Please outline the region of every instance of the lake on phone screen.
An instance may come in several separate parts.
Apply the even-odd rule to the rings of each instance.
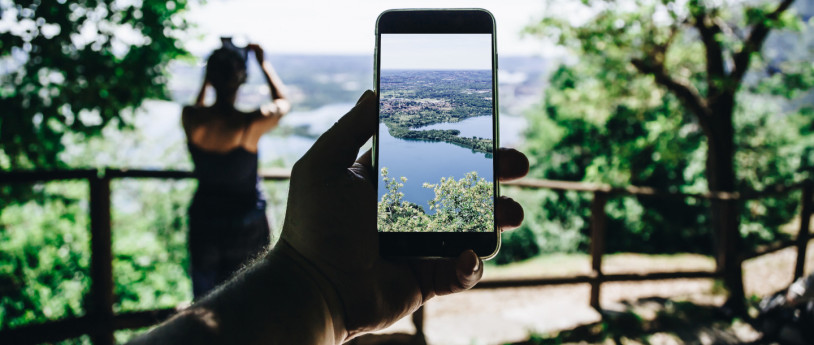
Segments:
[[[457,180],[463,178],[467,172],[476,171],[479,177],[493,182],[493,160],[491,155],[487,158],[486,153],[474,152],[470,149],[444,142],[435,142],[416,140],[408,140],[395,138],[389,134],[386,125],[382,123],[379,129],[379,170],[383,167],[388,167],[388,176],[397,178],[406,177],[407,181],[401,189],[405,200],[422,206],[427,214],[435,214],[430,210],[427,202],[435,197],[432,189],[423,187],[423,182],[438,183],[442,177],[452,177]],[[492,117],[488,115],[469,118],[456,123],[440,123],[422,127],[415,130],[442,129],[456,129],[461,131],[460,136],[492,138]],[[386,190],[380,171],[378,177],[378,189],[379,201]]]

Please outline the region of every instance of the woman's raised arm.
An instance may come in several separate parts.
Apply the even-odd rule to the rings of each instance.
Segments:
[[[289,112],[291,106],[286,94],[285,86],[277,74],[270,62],[264,61],[264,51],[258,44],[251,44],[247,47],[253,51],[257,60],[263,72],[265,78],[269,86],[273,106],[265,107],[260,108],[264,116],[282,116]]]

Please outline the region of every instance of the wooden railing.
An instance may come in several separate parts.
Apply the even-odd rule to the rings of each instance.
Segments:
[[[105,169],[101,170],[86,169],[82,170],[0,172],[0,184],[30,183],[49,182],[65,180],[86,180],[89,185],[91,245],[90,262],[90,271],[91,283],[86,310],[86,315],[8,329],[0,332],[0,344],[33,344],[63,340],[88,334],[94,344],[114,344],[114,331],[122,329],[135,329],[149,326],[164,320],[175,312],[175,308],[169,308],[134,312],[114,313],[114,287],[112,263],[111,222],[111,203],[110,184],[112,179],[133,178],[170,179],[186,179],[193,178],[192,173],[187,171],[127,170]],[[263,172],[262,177],[266,180],[287,180],[291,176],[287,170]]]
[[[591,273],[587,275],[482,281],[474,288],[478,289],[586,283],[591,285],[590,306],[600,310],[600,287],[606,282],[659,280],[683,278],[723,278],[728,270],[739,269],[743,260],[793,246],[797,247],[798,256],[794,271],[795,279],[803,275],[809,233],[810,219],[813,209],[814,182],[809,180],[789,186],[774,187],[761,192],[739,193],[690,193],[664,192],[645,187],[615,187],[599,184],[559,181],[525,179],[504,184],[521,188],[586,192],[594,194],[591,205],[590,239]],[[606,221],[605,205],[609,199],[622,196],[741,201],[763,198],[774,195],[785,194],[802,188],[800,232],[795,240],[780,242],[760,248],[755,252],[746,254],[732,252],[736,247],[724,244],[718,247],[718,264],[715,271],[656,272],[643,274],[603,274],[602,259],[605,249]],[[0,184],[35,183],[68,180],[85,180],[89,183],[91,247],[91,285],[86,315],[7,329],[0,332],[0,344],[33,344],[68,339],[88,334],[95,344],[113,344],[115,330],[143,328],[158,323],[173,314],[177,309],[169,308],[132,312],[113,313],[114,304],[111,241],[111,212],[110,183],[112,179],[135,178],[166,179],[186,179],[194,177],[189,171],[128,170],[104,169],[100,170],[85,170],[0,172]],[[288,171],[279,170],[260,173],[264,180],[287,180],[290,176]]]
[[[727,270],[737,270],[739,278],[741,263],[745,260],[794,246],[796,246],[798,254],[794,271],[794,280],[803,275],[808,241],[811,238],[809,232],[814,190],[814,181],[808,180],[786,186],[774,186],[762,191],[754,191],[742,193],[709,192],[705,193],[691,193],[659,191],[649,187],[628,186],[624,187],[613,187],[608,185],[577,182],[524,179],[503,184],[525,188],[586,192],[594,195],[591,203],[590,240],[591,273],[587,275],[516,280],[483,281],[474,288],[489,288],[584,283],[591,284],[590,305],[597,310],[601,309],[600,302],[600,289],[603,282],[635,281],[700,278],[723,278],[727,276]],[[605,253],[605,244],[607,216],[605,212],[605,205],[610,198],[626,196],[656,198],[665,199],[670,198],[684,200],[688,198],[703,200],[719,200],[733,202],[741,202],[790,193],[797,190],[802,190],[800,215],[801,221],[797,239],[789,241],[780,241],[761,247],[750,253],[738,253],[736,246],[731,245],[725,236],[721,236],[716,251],[716,269],[712,271],[655,272],[642,274],[604,274],[602,270],[602,258]]]

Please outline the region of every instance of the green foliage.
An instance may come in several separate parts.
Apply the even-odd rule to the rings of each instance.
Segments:
[[[494,226],[494,213],[493,190],[494,186],[483,178],[478,178],[477,172],[472,171],[466,174],[464,178],[458,180],[442,177],[439,183],[435,184],[424,183],[422,187],[434,190],[435,196],[429,203],[430,210],[437,212],[430,217],[428,228],[433,231],[480,232],[492,231]]]
[[[665,191],[702,192],[707,190],[706,152],[708,139],[695,114],[670,90],[662,87],[658,80],[635,65],[660,66],[667,75],[704,95],[710,84],[724,81],[709,78],[704,45],[693,24],[693,15],[701,13],[727,25],[745,25],[755,20],[736,14],[738,10],[756,12],[753,8],[691,0],[683,5],[673,1],[636,0],[612,5],[599,1],[584,1],[585,9],[593,14],[592,19],[579,23],[554,14],[527,28],[527,32],[554,40],[572,51],[580,59],[574,63],[560,65],[550,76],[550,85],[539,108],[529,111],[525,149],[532,162],[531,176],[540,178],[604,183],[617,186],[631,185],[646,186]],[[739,190],[759,190],[771,185],[799,180],[811,169],[812,139],[807,108],[788,101],[810,89],[811,49],[793,54],[789,52],[773,59],[757,59],[744,87],[738,93],[734,116],[736,183]],[[708,203],[692,200],[624,197],[609,200],[606,210],[609,220],[607,246],[610,251],[666,252],[711,252]],[[798,197],[792,195],[745,203],[741,221],[747,248],[784,236],[779,229],[795,215]],[[550,198],[543,198],[527,207],[527,218],[570,225],[569,230],[588,236],[590,194],[560,193]],[[739,38],[728,31],[715,36],[725,51],[738,51]],[[539,244],[541,238],[560,230],[536,230],[525,224],[520,230],[535,233]],[[771,28],[802,28],[805,36],[814,31],[810,24],[802,26],[772,24]],[[779,39],[768,43],[762,54],[774,54],[773,46]],[[778,21],[799,21],[799,17],[783,15]],[[574,1],[556,4],[582,7]],[[583,249],[577,241],[569,250]],[[771,77],[763,69],[775,71]]]
[[[40,187],[49,198],[44,204],[33,201],[6,207],[0,216],[0,329],[65,317],[84,315],[85,311],[83,300],[90,286],[89,267],[90,238],[88,228],[88,203],[76,201],[87,189],[86,183],[50,183]]]
[[[530,258],[542,253],[563,252],[574,252],[587,249],[587,235],[577,229],[587,228],[585,221],[590,215],[588,202],[575,192],[560,193],[547,190],[523,190],[513,187],[501,187],[501,193],[511,197],[524,206],[525,219],[518,229],[502,232],[502,241],[500,251],[494,261],[499,264],[505,264]],[[573,216],[575,212],[584,217]]]
[[[510,231],[501,233],[501,245],[500,250],[495,258],[495,263],[502,265],[527,259],[538,255],[541,251],[534,234],[528,227],[523,227]]]
[[[551,75],[551,86],[546,94],[543,113],[532,112],[528,115],[530,126],[526,132],[526,150],[532,158],[532,176],[547,179],[596,182],[622,186],[629,184],[654,187],[660,190],[674,190],[679,186],[691,191],[695,185],[703,185],[703,170],[697,170],[697,163],[691,158],[702,159],[701,133],[672,97],[653,93],[655,86],[643,78],[632,79],[626,92],[628,96],[622,97],[620,90],[593,86],[599,84],[588,63],[573,66],[562,66]],[[619,198],[610,200],[607,207],[609,233],[621,235],[608,236],[608,249],[647,252],[676,251],[709,251],[710,239],[701,214],[706,210],[700,205],[687,205],[685,200]],[[557,192],[530,208],[529,218],[542,218],[585,236],[589,236],[590,193]],[[544,229],[536,231],[541,235],[566,232],[555,228]],[[579,242],[573,248],[550,248],[550,250],[578,250]],[[596,98],[587,105],[580,98]],[[598,111],[586,112],[590,106],[597,107]],[[644,100],[635,105],[634,99]]]
[[[382,175],[387,191],[383,194],[381,199],[378,204],[377,219],[379,226],[379,231],[388,232],[411,231],[425,231],[429,222],[429,218],[426,214],[422,206],[404,200],[404,193],[400,191],[407,179],[406,177],[400,177],[399,179],[388,177],[388,169],[384,166],[381,170]]]
[[[166,67],[171,60],[186,55],[179,38],[188,25],[181,16],[187,6],[187,0],[146,0],[134,2],[107,0],[85,2],[36,0],[26,1],[0,2],[0,14],[12,24],[0,34],[0,60],[8,68],[0,73],[0,108],[5,113],[0,119],[0,168],[8,169],[56,167],[61,165],[59,154],[64,148],[60,139],[67,133],[97,136],[108,123],[115,123],[122,129],[130,124],[125,110],[139,107],[144,99],[167,98]]]
[[[492,106],[492,76],[490,70],[459,71],[448,71],[405,70],[401,71],[383,71],[381,78],[381,120],[391,122],[406,127],[417,127],[444,122],[456,122],[470,117],[490,114]]]
[[[188,25],[182,16],[188,4],[186,0],[125,2],[108,0],[86,2],[58,1],[36,1],[0,1],[0,13],[10,24],[0,34],[0,59],[5,67],[0,73],[0,110],[0,169],[23,169],[97,165],[105,157],[125,166],[128,155],[118,155],[113,148],[124,130],[133,125],[137,109],[145,99],[167,99],[167,67],[171,60],[187,56],[180,42]],[[88,287],[89,243],[87,185],[70,182],[41,185],[3,185],[0,206],[0,329],[84,313]],[[190,183],[138,186],[114,183],[113,243],[115,292],[119,311],[171,306],[190,299],[189,280],[186,275],[185,214],[192,187]],[[107,140],[87,140],[101,137],[103,130]],[[75,148],[64,153],[67,146]]]
[[[6,207],[0,216],[0,330],[25,324],[85,314],[85,299],[89,289],[90,239],[87,194],[87,184],[79,182],[54,182],[35,188],[42,189],[44,201],[33,201]],[[188,276],[187,221],[187,209],[196,185],[193,181],[155,181],[139,180],[114,180],[111,187],[114,206],[112,217],[113,264],[115,308],[117,312],[172,307],[192,300],[191,282]],[[269,197],[272,228],[278,235],[284,209],[288,186],[286,182],[265,183]],[[133,336],[133,332],[119,333],[116,338],[122,341]]]
[[[812,120],[794,112],[781,117],[774,114],[784,114],[785,104],[776,102],[767,97],[759,95],[750,95],[748,100],[745,96],[735,122],[738,132],[736,143],[738,150],[735,157],[738,169],[737,174],[739,186],[742,190],[762,190],[774,185],[785,184],[805,176],[811,176],[812,166],[803,159],[814,143],[814,137],[810,134],[801,134],[802,125]],[[748,248],[786,236],[782,231],[782,226],[790,222],[799,210],[800,193],[793,193],[788,195],[747,201],[742,206],[740,231]]]
[[[390,135],[397,138],[414,140],[441,141],[471,149],[475,152],[487,153],[487,157],[491,158],[493,142],[490,138],[460,137],[460,130],[415,130],[420,127],[440,123],[454,123],[473,117],[492,114],[492,78],[490,70],[464,71],[406,71],[385,71],[381,77],[382,91],[380,106],[380,121],[387,125]]]
[[[479,178],[476,172],[467,173],[464,178],[458,180],[442,177],[439,183],[435,184],[424,183],[423,188],[434,189],[435,197],[429,201],[429,209],[436,212],[428,215],[422,206],[404,200],[404,193],[400,191],[407,179],[403,176],[398,179],[388,176],[388,170],[385,166],[381,170],[383,180],[387,189],[378,204],[378,216],[379,231],[386,232],[482,232],[491,231],[494,224],[493,185],[484,178]]]
[[[551,76],[551,87],[546,96],[544,114],[530,112],[526,148],[533,160],[532,176],[550,179],[607,183],[613,185],[628,185],[646,186],[668,191],[701,192],[706,189],[705,170],[705,145],[700,128],[681,109],[674,98],[666,94],[655,106],[632,109],[620,105],[611,110],[607,116],[594,122],[582,117],[581,106],[567,101],[585,83],[592,83],[588,74],[578,72],[583,65],[562,67]],[[811,135],[800,135],[801,114],[793,113],[780,116],[782,103],[752,94],[736,118],[736,161],[739,186],[744,190],[757,190],[799,179],[803,170],[808,169],[801,160],[812,141]],[[609,237],[607,244],[610,251],[667,252],[685,251],[710,253],[711,248],[708,208],[710,204],[690,199],[645,199],[622,198],[611,200],[607,206],[609,233],[624,235]],[[748,202],[742,215],[742,233],[746,236],[747,248],[782,237],[780,227],[791,220],[796,211],[799,197],[791,196]],[[591,195],[585,194],[569,197],[560,192],[557,198],[531,206],[530,218],[541,217],[536,213],[545,212],[544,219],[582,225],[578,229],[584,235],[589,235],[587,211]],[[595,98],[598,90],[590,90]]]
[[[0,313],[0,329],[72,315],[83,315],[89,286],[88,265],[90,257],[87,183],[55,182],[43,185],[14,185],[33,189],[32,200],[3,207],[0,217]],[[188,277],[187,210],[195,185],[193,180],[161,181],[149,179],[113,179],[112,184],[112,228],[115,307],[116,312],[171,307],[191,300],[191,285]],[[61,155],[68,166],[140,166],[147,162],[171,169],[188,169],[192,166],[180,136],[177,142],[150,147],[151,137],[139,126],[136,131],[119,131],[107,126],[102,136],[84,140],[76,134],[67,135],[65,139],[71,150]],[[283,218],[288,181],[264,182],[264,188],[268,194],[270,223],[277,239]],[[37,263],[58,261],[67,241],[72,241],[68,263],[46,267]],[[180,107],[160,102],[160,111],[180,116]],[[135,333],[121,331],[116,333],[118,341],[122,342]],[[56,256],[38,261],[25,258],[34,254]],[[80,285],[81,289],[70,291],[66,287]],[[80,338],[65,343],[83,343]],[[121,154],[123,148],[127,148],[127,154]],[[268,166],[279,166],[279,161]]]
[[[128,200],[117,204],[113,211],[113,267],[115,287],[114,292],[117,301],[115,307],[116,311],[126,311],[173,307],[184,301],[190,301],[192,288],[187,272],[189,265],[187,243],[188,230],[187,225],[187,209],[196,185],[191,181],[176,182],[123,180],[114,182],[111,187],[114,200]]]
[[[439,130],[435,129],[427,130],[413,130],[407,127],[401,127],[396,125],[389,128],[390,135],[397,138],[411,140],[419,140],[433,142],[445,142],[470,149],[474,152],[481,152],[486,153],[486,158],[492,158],[493,144],[493,140],[487,138],[471,137],[460,137],[460,130]]]
[[[60,183],[45,184],[45,192],[50,196],[44,204],[33,201],[5,208],[0,219],[0,287],[2,293],[0,300],[0,329],[71,316],[83,315],[85,311],[85,298],[89,288],[90,237],[88,220],[87,185],[83,183]],[[186,222],[186,209],[194,185],[190,183],[135,183],[128,181],[114,184],[114,206],[113,220],[114,290],[117,310],[139,310],[173,306],[191,299],[191,286],[187,275]],[[139,194],[138,198],[131,199],[125,194]],[[115,202],[122,197],[127,202]]]

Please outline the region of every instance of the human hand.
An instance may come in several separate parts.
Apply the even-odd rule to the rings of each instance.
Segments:
[[[358,334],[383,328],[412,313],[431,298],[470,289],[481,279],[483,272],[481,261],[472,250],[463,252],[456,259],[419,259],[395,261],[382,259],[379,254],[376,218],[376,174],[371,170],[370,151],[355,161],[360,147],[372,136],[378,126],[377,115],[378,98],[372,91],[366,91],[354,108],[318,139],[309,151],[294,165],[284,225],[278,248],[306,265],[316,281],[332,290],[323,294],[328,299],[337,298],[327,304],[342,310],[331,310],[334,316],[341,319],[348,339]],[[522,153],[511,149],[501,149],[496,156],[499,160],[499,179],[504,180],[522,177],[528,172],[528,161]],[[500,197],[496,205],[496,221],[501,230],[519,226],[523,218],[522,207],[509,198]]]
[[[250,44],[246,47],[250,50],[254,52],[256,59],[258,63],[262,64],[264,60],[264,51],[262,47],[258,44]]]

